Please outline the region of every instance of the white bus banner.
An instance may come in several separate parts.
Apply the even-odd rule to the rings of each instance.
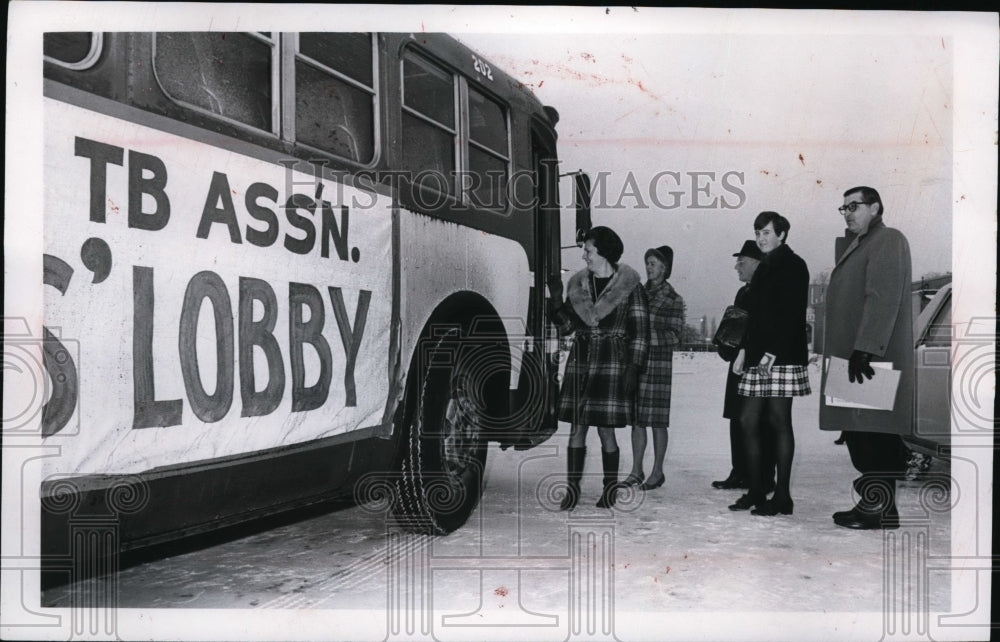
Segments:
[[[392,293],[392,198],[329,179],[317,179],[307,163],[272,164],[194,140],[46,99],[44,242],[46,365],[53,379],[42,427],[46,442],[63,445],[60,456],[47,459],[50,473],[119,474],[258,451],[346,433],[381,423],[388,395],[388,356]]]

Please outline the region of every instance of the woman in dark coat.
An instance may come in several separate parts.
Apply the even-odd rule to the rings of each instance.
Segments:
[[[602,447],[604,487],[598,507],[614,506],[618,484],[619,451],[614,429],[633,423],[636,391],[641,367],[646,363],[649,341],[647,298],[638,273],[627,265],[618,263],[624,248],[619,236],[608,227],[599,226],[591,229],[585,236],[583,260],[588,266],[568,279],[566,302],[562,302],[562,283],[558,278],[549,282],[552,307],[550,313],[561,334],[575,333],[559,399],[558,418],[571,424],[567,461],[568,490],[561,503],[561,510],[573,510],[578,500],[586,449],[586,435],[590,425],[597,425]]]
[[[668,281],[672,270],[673,250],[667,245],[647,250],[645,257],[647,280],[645,287],[648,298],[650,326],[650,347],[646,365],[640,376],[637,397],[637,415],[632,431],[633,468],[624,483],[628,485],[640,485],[640,490],[650,490],[660,487],[664,482],[663,463],[667,448],[672,379],[672,362],[673,350],[680,345],[685,318],[684,301]],[[646,430],[647,425],[653,433],[654,455],[653,472],[644,484],[643,461],[647,441]]]
[[[748,326],[741,349],[733,364],[733,372],[742,375],[738,389],[741,402],[740,421],[744,439],[749,489],[730,509],[743,511],[756,506],[752,513],[758,515],[792,514],[793,503],[790,492],[790,473],[794,450],[791,410],[793,397],[810,394],[807,366],[808,358],[806,327],[809,276],[806,263],[785,244],[790,225],[786,218],[775,212],[761,212],[754,223],[757,244],[765,256],[752,277],[747,304]],[[777,468],[777,482],[774,496],[767,501],[763,489],[761,424],[767,424],[772,429]]]

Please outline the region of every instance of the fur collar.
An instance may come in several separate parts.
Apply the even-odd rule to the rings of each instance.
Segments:
[[[572,276],[569,281],[568,286],[567,297],[575,312],[585,324],[592,327],[598,325],[599,321],[610,314],[627,299],[635,287],[641,283],[641,279],[636,271],[627,265],[619,264],[609,282],[595,302],[593,300],[590,285],[589,270],[585,268]]]

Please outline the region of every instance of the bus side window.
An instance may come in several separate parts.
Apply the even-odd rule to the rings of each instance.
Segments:
[[[93,65],[100,55],[102,40],[100,33],[82,32],[52,32],[43,34],[43,56],[49,61],[66,68],[77,70],[85,69]]]
[[[413,181],[425,187],[431,187],[450,194],[454,194],[455,142],[457,134],[455,100],[455,85],[453,76],[411,53],[407,53],[403,60],[403,96],[402,135],[403,166],[413,173]]]
[[[155,73],[164,92],[173,100],[230,120],[274,133],[272,68],[275,46],[274,40],[257,34],[213,32],[209,33],[164,32],[155,34],[153,59]]]
[[[472,200],[478,206],[499,210],[506,210],[506,191],[509,161],[508,132],[506,116],[502,106],[470,87],[468,92],[469,102],[469,129],[470,133],[469,156],[469,170],[474,175],[472,179]]]
[[[296,100],[295,115],[295,135],[298,142],[362,164],[373,162],[375,147],[375,81],[373,43],[372,35],[367,33],[300,33],[295,66]]]

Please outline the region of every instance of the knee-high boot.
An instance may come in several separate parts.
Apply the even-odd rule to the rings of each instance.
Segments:
[[[600,499],[596,505],[602,508],[609,508],[614,506],[616,501],[616,495],[618,490],[619,450],[609,452],[602,450],[603,478],[603,491]]]
[[[583,471],[586,452],[586,447],[575,448],[573,447],[567,447],[567,490],[560,504],[560,510],[571,510],[576,507],[580,494],[580,483]]]

